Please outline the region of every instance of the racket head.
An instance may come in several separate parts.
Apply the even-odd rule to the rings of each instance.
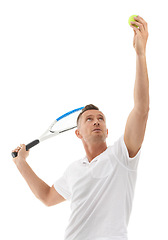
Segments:
[[[37,139],[26,145],[26,150],[27,150],[33,147],[42,141],[43,141],[49,138],[57,135],[60,133],[62,133],[73,129],[77,127],[77,117],[79,113],[78,112],[82,110],[85,107],[79,107],[81,108],[77,108],[66,113],[57,118],[43,134],[39,139]],[[17,152],[13,152],[11,153],[13,158],[17,157],[18,153]],[[57,124],[60,122],[61,122],[61,124]],[[56,130],[55,127],[55,126],[57,126]],[[61,120],[63,121],[60,121]],[[51,134],[48,134],[49,133]]]
[[[77,127],[77,118],[79,114],[79,110],[80,111],[85,107],[79,107],[81,108],[77,108],[70,111],[64,114],[59,117],[50,125],[49,129],[50,133],[54,133],[58,132],[60,133],[65,132],[72,129]]]

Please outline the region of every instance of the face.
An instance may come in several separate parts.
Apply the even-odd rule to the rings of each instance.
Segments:
[[[77,136],[78,137],[83,141],[88,142],[92,142],[101,141],[105,142],[106,139],[108,134],[108,130],[106,127],[106,120],[104,115],[101,111],[97,110],[88,110],[82,114],[79,121],[78,128],[75,132]]]

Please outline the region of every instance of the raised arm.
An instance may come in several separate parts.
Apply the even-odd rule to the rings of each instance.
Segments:
[[[147,69],[146,58],[146,47],[148,36],[148,28],[147,24],[144,19],[139,16],[135,18],[136,24],[139,28],[135,27],[136,26],[131,25],[134,31],[134,36],[133,45],[135,49],[136,53],[136,76],[134,88],[134,107],[128,117],[125,129],[124,140],[131,158],[135,156],[141,147],[144,138],[146,127],[148,117],[149,107],[149,82]],[[132,23],[135,24],[135,22]]]

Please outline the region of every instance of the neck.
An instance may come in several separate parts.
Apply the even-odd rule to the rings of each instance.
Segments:
[[[86,152],[86,156],[87,156],[89,162],[91,162],[95,157],[99,155],[107,149],[107,145],[106,142],[97,143],[99,142],[95,143],[89,144],[84,143],[84,147]]]

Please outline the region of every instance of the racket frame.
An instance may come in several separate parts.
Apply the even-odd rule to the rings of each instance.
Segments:
[[[62,129],[58,131],[53,131],[52,129],[55,125],[57,122],[75,112],[82,110],[85,107],[82,107],[75,109],[68,112],[62,115],[52,122],[52,123],[46,131],[37,139],[33,141],[26,145],[26,149],[28,152],[28,150],[36,145],[41,142],[52,137],[59,135],[61,133],[68,131],[77,127],[77,125],[74,125],[70,127]],[[11,153],[13,158],[17,157],[17,152],[13,152]]]

